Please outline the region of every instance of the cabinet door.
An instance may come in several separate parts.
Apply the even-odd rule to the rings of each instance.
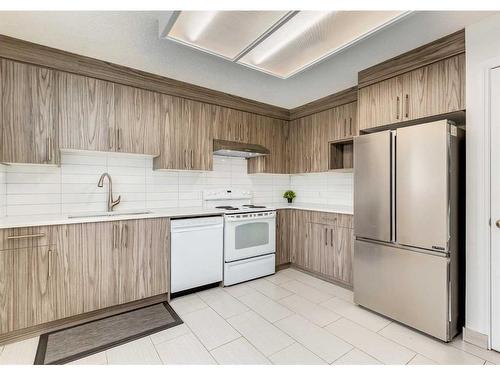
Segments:
[[[291,259],[291,253],[290,248],[291,244],[290,240],[292,233],[291,228],[292,224],[291,219],[292,219],[291,210],[285,209],[281,210],[277,210],[277,214],[276,249],[276,265],[282,265],[290,263]]]
[[[25,328],[50,321],[56,319],[56,296],[54,292],[54,287],[56,276],[55,264],[53,259],[54,251],[48,246],[12,250],[0,251],[0,333],[4,333]]]
[[[189,101],[191,109],[188,123],[189,125],[189,130],[186,136],[188,143],[188,169],[197,170],[213,170],[213,140],[212,136],[213,132],[212,128],[216,117],[217,113],[213,105]]]
[[[168,292],[168,277],[169,235],[169,219],[129,220],[120,222],[120,246],[119,265],[120,271],[119,284],[119,302],[124,303],[157,295]]]
[[[345,126],[345,138],[348,138],[359,135],[357,116],[357,102],[353,102],[342,106],[343,113],[345,121],[344,120]]]
[[[214,138],[231,141],[248,143],[250,140],[250,132],[251,114],[233,109],[221,107],[219,115],[219,118],[214,130]]]
[[[465,87],[465,55],[462,54],[421,68],[408,73],[405,81],[403,119],[410,120],[422,118],[456,111],[465,109],[465,100],[463,87]]]
[[[331,234],[333,237],[333,252],[334,256],[333,261],[333,277],[338,280],[348,285],[352,285],[352,279],[353,241],[353,230],[348,228],[336,227],[331,227]]]
[[[325,252],[328,245],[327,240],[327,227],[321,224],[313,222],[309,222],[307,225],[308,229],[308,233],[306,245],[307,257],[306,268],[313,272],[322,273],[324,266],[321,264],[325,256]]]
[[[403,90],[401,77],[396,77],[362,88],[358,92],[358,115],[359,129],[364,130],[384,125],[395,123],[402,121],[402,95]]]
[[[115,110],[116,145],[115,150],[119,152],[144,154],[153,155],[159,155],[160,151],[160,129],[162,126],[161,109],[161,94],[150,91],[122,85],[114,84]]]
[[[2,162],[14,163],[57,164],[59,159],[57,140],[56,115],[56,87],[55,74],[52,70],[2,59],[0,67],[0,86],[1,98],[0,129],[2,129],[0,157]]]
[[[309,145],[310,149],[310,155],[311,161],[310,172],[322,172],[328,170],[328,142],[326,138],[326,129],[323,125],[326,116],[322,113],[318,113],[311,115],[310,127],[309,131],[310,141]]]
[[[116,136],[114,126],[115,122],[114,113],[114,85],[109,82],[72,74],[58,72],[57,76],[58,88],[58,100],[59,138],[60,148],[67,149],[98,151],[114,151]]]
[[[291,257],[291,262],[301,267],[307,268],[307,248],[309,239],[307,223],[309,222],[309,213],[306,211],[297,210],[293,210],[291,232],[295,234],[292,236]]]

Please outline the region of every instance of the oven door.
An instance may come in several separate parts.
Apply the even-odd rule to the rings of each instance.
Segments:
[[[253,257],[268,254],[275,253],[276,218],[276,214],[273,210],[272,212],[264,212],[241,214],[229,215],[225,215],[224,246],[225,261],[229,262]]]

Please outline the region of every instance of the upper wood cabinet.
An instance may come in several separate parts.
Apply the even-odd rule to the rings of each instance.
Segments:
[[[213,164],[212,159],[213,141],[212,134],[214,125],[218,115],[217,107],[212,105],[174,97],[162,95],[161,117],[165,119],[165,126],[162,127],[160,134],[161,152],[158,158],[154,158],[154,169],[202,170],[211,170]]]
[[[1,59],[0,66],[0,99],[1,105],[0,122],[0,162],[10,163],[59,164],[59,158],[57,136],[56,101],[56,87],[55,72],[51,70],[34,66]]]
[[[245,112],[223,107],[220,107],[213,131],[213,135],[214,139],[219,139],[237,142],[250,143],[251,126],[253,125],[252,118],[252,114]]]
[[[357,115],[357,102],[352,102],[294,120],[290,122],[289,129],[287,149],[287,154],[289,166],[289,173],[299,173],[320,172],[329,170],[330,150],[329,142],[349,139],[358,134]]]
[[[134,153],[154,155],[160,155],[160,130],[164,125],[164,119],[161,115],[161,94],[155,92],[117,84],[116,83],[114,88],[115,108],[115,123],[116,141],[115,150],[119,152]]]
[[[439,115],[465,109],[465,53],[434,63],[398,76],[361,88],[358,94],[358,118],[360,130],[365,130],[370,128]]]
[[[249,126],[250,130],[250,142],[264,146],[270,151],[270,155],[248,159],[248,173],[287,173],[286,145],[288,137],[288,122],[283,120],[274,119],[257,115],[250,115],[251,122]]]
[[[109,82],[72,74],[58,72],[57,76],[58,86],[58,109],[59,131],[59,141],[61,149],[70,149],[96,151],[116,151],[114,92],[114,84]]]

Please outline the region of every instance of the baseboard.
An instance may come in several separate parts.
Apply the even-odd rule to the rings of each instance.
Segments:
[[[166,302],[168,298],[167,293],[140,300],[127,303],[89,312],[79,315],[73,316],[58,320],[6,333],[0,335],[0,346],[42,335],[42,334],[81,324],[87,322],[103,318],[143,307],[157,303]]]
[[[289,268],[291,267],[291,263],[289,262],[287,263],[276,265],[275,269],[276,271],[276,272],[284,269]]]
[[[289,266],[290,268],[294,268],[308,274],[325,281],[331,283],[349,290],[353,290],[353,286],[345,283],[338,280],[326,277],[324,275],[314,272],[311,271],[301,267],[293,263],[290,263]]]
[[[463,327],[463,340],[469,343],[485,349],[489,349],[489,340],[488,335],[481,333],[477,332],[466,327]]]

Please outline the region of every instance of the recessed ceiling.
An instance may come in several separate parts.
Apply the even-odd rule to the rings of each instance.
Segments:
[[[281,78],[287,78],[340,51],[411,13],[403,11],[183,11],[176,13],[161,34],[163,37],[218,56]]]

